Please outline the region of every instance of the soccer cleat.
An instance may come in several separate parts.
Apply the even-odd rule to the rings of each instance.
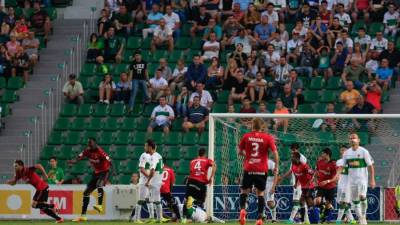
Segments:
[[[194,198],[191,196],[189,196],[186,201],[186,205],[187,209],[189,209],[193,207]]]
[[[353,219],[353,220],[350,221],[349,224],[357,224],[357,221]]]
[[[136,220],[133,222],[139,224],[143,224],[146,223],[141,220]]]
[[[61,217],[58,221],[57,219],[55,223],[63,223],[64,221],[63,217],[62,219]]]
[[[187,219],[186,218],[182,218],[181,221],[182,224],[186,224],[187,223]]]
[[[261,219],[257,219],[255,225],[263,225],[263,220]]]
[[[338,220],[334,223],[338,224],[342,224],[342,221]]]
[[[286,221],[286,224],[294,224],[294,221],[290,219]]]
[[[278,221],[276,220],[271,220],[271,223],[278,223]]]
[[[103,212],[103,208],[102,205],[94,205],[93,207],[98,213],[102,213]]]
[[[81,217],[78,217],[72,220],[74,222],[83,222],[87,221],[87,217],[83,216],[79,216]]]
[[[161,218],[161,223],[167,223],[171,221],[171,219],[165,218],[163,218],[165,217]]]
[[[367,221],[365,216],[361,218],[360,219],[360,224],[363,225],[367,225]]]
[[[245,209],[241,209],[240,214],[240,216],[239,221],[241,225],[245,225],[246,221],[246,215],[247,213]]]

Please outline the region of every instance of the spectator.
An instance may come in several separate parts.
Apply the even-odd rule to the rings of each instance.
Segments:
[[[40,43],[38,39],[36,38],[35,37],[33,32],[29,32],[28,35],[29,36],[22,41],[22,46],[25,50],[28,55],[30,60],[30,64],[33,66],[35,66],[38,60],[39,54],[39,49]]]
[[[376,75],[376,72],[379,66],[379,60],[378,62],[379,55],[380,54],[376,52],[372,52],[370,59],[370,60],[367,61],[365,67],[367,71],[369,80],[373,80]]]
[[[194,98],[193,96],[193,102],[192,106],[188,109],[187,115],[185,116],[183,125],[182,125],[184,132],[188,132],[189,130],[193,128],[197,128],[199,133],[203,132],[205,127],[208,120],[208,117],[209,111],[207,108],[200,105],[200,98],[199,96],[195,96]]]
[[[379,31],[376,33],[376,37],[372,39],[370,47],[371,52],[372,51],[376,51],[380,53],[388,48],[388,41],[387,39],[383,37],[383,33]]]
[[[244,18],[244,22],[246,29],[253,30],[254,30],[255,26],[260,23],[260,14],[257,10],[257,9],[254,4],[251,3],[248,8],[247,12],[245,14]]]
[[[177,97],[176,103],[176,107],[177,117],[182,117],[186,116],[188,108],[187,106],[189,102],[189,94],[188,89],[184,86],[183,86],[180,93]]]
[[[356,64],[361,65],[365,65],[366,55],[362,51],[360,43],[356,43],[355,45],[354,43],[354,49],[350,55],[349,53],[346,60],[346,64],[348,64],[348,62],[354,61]]]
[[[277,132],[279,128],[283,127],[283,133],[287,134],[287,130],[289,125],[289,119],[285,118],[275,118],[273,127],[275,132]],[[288,109],[284,106],[282,100],[280,100],[279,97],[276,101],[276,105],[275,107],[274,114],[288,114],[290,113]]]
[[[335,17],[332,22],[332,24],[328,27],[327,36],[327,41],[330,48],[333,48],[334,44],[336,40],[339,36],[343,28],[340,23],[338,18],[336,17]]]
[[[346,82],[346,90],[341,93],[340,96],[340,101],[344,103],[346,108],[346,112],[350,111],[356,103],[357,99],[360,95],[359,91],[358,91],[355,89],[354,88],[353,81],[350,80]]]
[[[255,107],[254,109],[251,105],[251,102],[249,98],[245,97],[242,101],[242,107],[240,109],[240,113],[256,113]]]
[[[139,181],[139,174],[137,173],[132,173],[131,177],[131,181],[130,185],[133,185],[134,186],[138,185]]]
[[[180,37],[180,19],[178,14],[174,12],[171,5],[167,5],[165,8],[166,13],[165,14],[163,17],[163,18],[165,21],[167,26],[173,33],[173,37],[175,40]]]
[[[132,87],[132,82],[129,81],[128,73],[124,72],[120,74],[120,80],[117,82],[115,90],[115,102],[117,103],[121,103],[128,104],[131,93]]]
[[[176,1],[171,1],[171,4],[174,11],[176,13],[179,15],[180,19],[182,22],[186,22],[188,15],[187,11],[188,7],[187,8],[188,2],[185,0],[174,0]]]
[[[307,29],[309,29],[315,22],[317,14],[310,8],[312,1],[310,1],[304,3],[301,10],[299,11],[298,15],[297,20],[301,20],[304,28]]]
[[[278,27],[279,17],[278,13],[274,10],[274,4],[270,2],[267,5],[267,9],[260,15],[263,16],[267,16],[268,18],[268,23],[272,25],[272,26],[276,28]]]
[[[382,112],[381,100],[382,94],[382,90],[375,80],[364,86],[362,90],[365,96],[365,101],[371,104],[377,111],[378,112]]]
[[[298,75],[296,70],[292,69],[289,74],[290,76],[288,83],[292,87],[292,91],[293,93],[297,91],[295,90],[302,89],[304,88],[302,80],[298,79]]]
[[[336,119],[330,118],[326,118],[321,125],[321,129],[324,133],[325,132],[329,129],[330,131],[335,132],[336,130]],[[336,114],[335,111],[335,107],[334,103],[328,103],[326,109],[326,114]]]
[[[172,78],[170,82],[169,87],[170,87],[172,92],[175,92],[177,86],[180,91],[184,85],[184,76],[187,71],[188,68],[186,67],[183,59],[179,59],[177,62],[177,64],[172,74]]]
[[[155,128],[160,128],[163,130],[164,134],[168,134],[170,130],[170,127],[175,116],[174,113],[173,109],[166,103],[166,98],[162,95],[159,99],[159,105],[154,108],[152,112],[150,120],[152,120],[151,121],[147,129],[147,133],[152,133]]]
[[[247,91],[248,83],[244,78],[243,72],[239,71],[237,75],[237,80],[231,90],[231,92],[228,99],[228,103],[229,105],[233,105],[234,101],[236,101],[238,100],[242,102],[246,96]],[[254,100],[254,95],[253,98]]]
[[[210,90],[214,90],[220,87],[222,83],[221,81],[222,81],[224,74],[224,68],[221,66],[217,57],[213,57],[211,63],[211,64],[208,68],[208,70],[206,82],[206,89]]]
[[[21,45],[19,41],[18,42],[15,35],[11,35],[10,38],[10,42],[9,40],[6,44],[7,50],[11,56],[14,56],[16,53],[19,46],[20,48],[20,44]]]
[[[162,77],[162,71],[159,69],[157,69],[156,72],[155,77],[151,78],[149,82],[149,92],[152,102],[154,102],[158,101],[160,97],[164,95],[164,92],[168,86],[168,84],[167,80]]]
[[[227,44],[227,40],[237,35],[239,30],[244,28],[234,16],[230,16],[224,23],[222,29],[223,29],[224,37],[222,42]]]
[[[220,44],[217,40],[217,38],[216,33],[212,32],[209,35],[209,40],[204,43],[202,48],[203,48],[204,53],[202,57],[202,61],[209,60],[210,60],[213,58],[219,58]]]
[[[48,178],[47,180],[48,184],[55,184],[59,185],[63,184],[64,180],[64,172],[62,168],[58,167],[58,165],[57,158],[53,156],[53,157],[50,158],[49,163],[51,168],[49,170],[47,174]]]
[[[159,11],[159,6],[158,4],[154,4],[153,3],[151,12],[147,14],[147,18],[146,23],[148,26],[148,28],[143,29],[142,32],[143,38],[145,39],[147,38],[149,33],[153,33],[156,28],[160,23],[160,21],[163,17],[163,13],[162,15]],[[172,33],[171,34],[172,36]]]
[[[350,112],[352,114],[375,114],[379,111],[376,110],[373,105],[368,102],[366,102],[364,98],[361,94],[357,99],[357,103],[352,108]],[[376,129],[375,125],[376,125],[373,120],[359,119],[352,119],[353,123],[353,124],[357,130],[360,129],[366,129],[372,132]]]
[[[238,31],[238,35],[230,37],[225,45],[232,45],[236,46],[239,44],[241,44],[243,48],[242,50],[245,55],[250,56],[252,46],[256,44],[256,40],[252,36],[247,33],[247,30],[243,29],[239,29]],[[225,47],[224,45],[223,43],[223,47]]]
[[[299,74],[306,75],[310,78],[312,78],[313,74],[313,67],[315,64],[315,50],[308,44],[310,43],[305,43],[303,47],[303,51],[301,51],[298,57],[299,57],[299,65],[297,68],[296,66],[296,70]]]
[[[338,13],[333,17],[338,18],[338,19],[341,26],[347,29],[349,28],[352,22],[350,17],[349,14],[346,13],[344,5],[342,3],[338,3],[340,4],[337,4],[337,11]]]
[[[19,19],[21,20],[17,20],[14,29],[10,32],[17,36],[17,40],[22,40],[26,38],[27,38],[29,30],[28,27],[25,22],[25,17],[24,19],[23,17]]]
[[[104,57],[102,56],[98,56],[96,60],[97,64],[97,72],[99,75],[103,75],[103,76],[110,73],[111,72],[109,64],[106,64],[104,61]]]
[[[232,12],[233,19],[234,17],[240,24],[244,18],[244,11],[247,10],[247,6],[246,8],[241,8],[241,4],[239,3],[233,3]],[[244,2],[246,2],[245,0]]]
[[[255,26],[254,30],[254,34],[255,38],[257,41],[258,46],[262,47],[263,46],[267,46],[270,37],[272,33],[276,30],[273,26],[274,25],[269,24],[268,20],[268,16],[265,16],[265,15],[261,17],[261,23]]]
[[[159,66],[156,68],[161,70],[162,74],[161,76],[169,82],[173,79],[172,75],[172,71],[167,62],[166,58],[161,58],[159,61]]]
[[[206,11],[206,7],[203,5],[202,4],[199,8],[199,14],[196,16],[195,16],[193,25],[190,30],[191,36],[194,37],[195,37],[197,33],[203,33],[206,28],[208,25],[209,20],[211,19],[211,15]]]
[[[358,17],[359,17],[363,18],[365,22],[370,22],[369,19],[370,1],[368,0],[356,0],[354,3],[354,12],[352,12],[352,15],[353,21],[357,21]]]
[[[323,74],[325,80],[327,80],[329,76],[330,59],[329,54],[329,47],[327,46],[321,46],[317,51],[316,53],[318,57],[318,66],[316,70],[314,70],[314,75],[316,76],[320,74]]]
[[[299,39],[302,41],[304,41],[305,36],[307,33],[308,29],[305,28],[303,24],[303,21],[302,20],[298,20],[297,19],[296,24],[292,31],[291,30],[292,35],[296,33],[299,35]]]
[[[116,33],[117,35],[128,36],[131,32],[132,27],[133,29],[133,20],[131,14],[128,13],[126,5],[120,5],[118,12],[113,14],[112,19],[111,19],[113,24],[116,29]]]
[[[82,105],[84,101],[83,96],[84,92],[82,86],[82,84],[78,81],[76,79],[76,75],[74,74],[70,74],[69,77],[69,81],[66,83],[65,84],[63,88],[63,93],[65,97],[65,101],[66,103]]]
[[[29,78],[29,74],[30,64],[29,56],[26,54],[23,47],[19,46],[16,53],[12,59],[13,65],[12,72],[12,76],[14,77],[22,74],[24,82],[27,83]]]
[[[138,3],[138,1],[134,0],[129,2],[132,2],[132,4],[129,4],[127,1],[128,11],[132,13],[133,21],[134,19],[135,23],[144,23],[146,18],[147,13],[145,7],[144,8],[143,4]]]
[[[201,62],[200,56],[196,55],[193,58],[193,63],[189,65],[188,69],[185,75],[185,84],[189,90],[193,90],[196,88],[196,84],[205,82],[207,74],[207,72],[206,68]]]
[[[358,31],[358,37],[357,35],[354,39],[354,43],[359,43],[363,52],[368,53],[368,52],[370,48],[371,42],[371,38],[367,33],[366,35],[366,31],[364,27],[360,27]]]
[[[361,89],[364,84],[363,84],[361,80],[367,73],[367,72],[364,66],[360,65],[357,60],[352,60],[351,62],[350,60],[350,65],[345,67],[345,68],[341,76],[343,82],[348,81],[352,81],[356,89]]]
[[[265,59],[265,62],[266,70],[269,71],[273,68],[275,68],[279,63],[280,59],[280,55],[275,49],[274,45],[270,44],[267,47],[267,51],[262,53]]]
[[[247,59],[247,55],[243,52],[243,45],[240,43],[239,43],[235,46],[235,50],[234,52],[230,54],[229,58],[231,58],[235,59],[238,66],[238,67],[242,68],[245,64]]]
[[[96,33],[92,33],[90,36],[87,53],[86,60],[89,63],[94,63],[98,57],[102,55],[102,49],[104,48],[103,43],[104,42],[99,41],[98,37]]]
[[[280,35],[280,38],[283,42],[284,40],[285,46],[288,41],[289,39],[289,34],[287,30],[286,31],[286,27],[285,24],[281,22],[282,23],[279,23],[278,27],[278,31]],[[285,48],[286,50],[286,45]]]
[[[103,79],[99,85],[99,102],[101,103],[110,104],[110,103],[112,99],[113,92],[115,91],[116,87],[116,86],[110,74],[106,74]]]
[[[207,108],[209,110],[211,110],[213,104],[213,100],[211,94],[206,90],[204,90],[204,84],[202,83],[197,83],[196,86],[196,91],[191,94],[188,106],[189,106],[189,109],[193,104],[193,99],[195,96],[199,96],[200,98],[200,105]]]
[[[98,19],[97,24],[98,28],[98,32],[100,35],[104,35],[109,29],[113,25],[112,22],[111,17],[109,12],[110,11],[106,9],[102,9],[101,12],[101,17]]]
[[[33,5],[33,12],[30,17],[30,30],[37,34],[43,33],[44,35],[45,42],[47,42],[51,29],[51,23],[50,19],[46,11],[40,9],[40,3],[36,0]]]
[[[319,15],[321,20],[321,22],[324,26],[328,27],[332,24],[333,20],[332,10],[333,2],[332,0],[329,1],[331,4],[328,4],[328,1],[325,0],[322,0],[321,3],[321,7],[319,11]],[[318,22],[317,20],[316,22]]]
[[[300,55],[303,46],[303,42],[299,37],[299,33],[297,32],[292,32],[292,39],[290,39],[287,43],[287,48],[286,46],[287,51],[287,55],[286,59],[289,61],[293,61],[293,62],[297,63],[298,55]]]
[[[209,35],[212,33],[215,33],[216,35],[216,40],[220,41],[222,37],[222,28],[218,25],[217,24],[215,19],[211,18],[208,22],[208,26],[204,29],[203,40],[205,40],[209,39]]]
[[[348,37],[348,33],[346,29],[343,29],[340,34],[340,37],[337,38],[335,42],[335,49],[336,47],[336,43],[342,42],[344,48],[349,52],[352,52],[354,44],[352,39]]]
[[[155,52],[156,48],[158,48],[161,46],[167,45],[167,47],[169,52],[172,52],[174,47],[174,41],[172,35],[172,30],[164,23],[166,23],[164,19],[160,19],[159,24],[154,30],[154,34],[151,45],[151,51],[154,52]]]
[[[275,66],[273,73],[274,82],[273,83],[272,97],[275,98],[280,95],[283,85],[289,81],[289,75],[290,71],[294,68],[289,64],[288,64],[285,57],[283,56],[281,56],[280,60],[279,65]]]
[[[251,79],[255,78],[256,74],[258,71],[259,70],[257,65],[255,63],[257,62],[251,58],[247,58],[246,63],[246,65],[244,65],[244,73],[246,78]]]
[[[142,59],[141,53],[138,50],[135,54],[134,59],[131,64],[130,67],[130,75],[132,82],[132,92],[130,98],[130,111],[132,111],[134,106],[135,106],[135,102],[136,96],[139,90],[139,88],[141,88],[143,92],[143,99],[145,103],[149,103],[150,101],[147,87],[148,73],[147,62]]]
[[[164,95],[166,99],[166,103],[170,106],[171,106],[171,108],[175,109],[176,97],[171,91],[172,90],[168,87],[167,87],[164,92]]]
[[[0,45],[0,76],[4,77],[7,79],[10,77],[11,73],[11,58],[8,53],[4,45]]]
[[[251,80],[249,84],[248,85],[249,92],[251,101],[253,102],[256,100],[256,96],[258,96],[257,101],[260,102],[264,99],[267,87],[267,82],[263,77],[261,72],[258,72],[255,79]]]
[[[382,86],[384,91],[388,90],[390,87],[391,81],[393,74],[393,69],[389,68],[389,63],[388,59],[385,58],[381,60],[381,65],[376,71],[376,77],[377,83],[381,86]]]
[[[121,39],[116,36],[115,35],[115,28],[112,27],[111,26],[105,35],[104,40],[104,57],[105,61],[109,62],[110,61],[114,61],[117,63],[121,63],[122,59],[122,53],[124,46],[123,41],[122,43]]]
[[[388,49],[382,51],[379,55],[379,59],[381,60],[385,58],[388,59],[389,63],[389,67],[394,70],[394,75],[395,75],[399,74],[400,52],[395,48],[395,44],[393,41],[389,41],[388,44]]]
[[[250,0],[234,0],[232,1],[234,5],[238,5],[240,10],[242,11],[246,11],[249,7],[252,1]]]
[[[347,58],[348,53],[347,49],[344,49],[343,44],[344,43],[339,42],[337,44],[336,42],[336,47],[335,52],[330,62],[331,63],[331,67],[328,70],[328,76],[332,76],[338,74],[342,74],[343,70],[343,69],[345,66],[345,62]]]
[[[399,13],[396,9],[395,3],[391,2],[388,5],[388,11],[384,14],[384,18],[383,22],[385,26],[385,28],[384,32],[385,36],[391,36],[394,38],[396,37],[399,21],[400,18]]]
[[[283,88],[283,92],[281,93],[280,98],[284,106],[284,107],[288,108],[290,112],[294,113],[297,112],[298,103],[297,98],[297,97],[293,91],[292,90],[292,86],[291,88],[290,84],[285,84]]]

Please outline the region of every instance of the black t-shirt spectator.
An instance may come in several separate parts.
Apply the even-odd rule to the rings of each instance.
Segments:
[[[222,0],[222,10],[224,11],[228,11],[232,10],[232,8],[233,0]]]
[[[102,17],[98,19],[97,24],[99,28],[101,23],[102,25],[103,23],[103,33],[107,31],[112,26],[112,22],[110,18],[106,17]]]
[[[248,81],[247,80],[243,80],[240,84],[239,81],[235,80],[233,87],[234,89],[235,87],[235,94],[241,94],[245,92],[245,90],[248,85]]]
[[[282,93],[280,97],[280,100],[281,98],[283,104],[286,108],[291,109],[294,107],[294,98],[296,97],[295,94],[292,93],[288,96],[285,95],[285,93]]]
[[[389,67],[392,68],[396,67],[397,65],[400,61],[400,53],[399,51],[395,49],[393,52],[389,52],[389,50],[385,50],[380,53],[379,57],[380,61],[385,58],[388,59],[389,63]]]
[[[357,103],[351,110],[350,113],[353,114],[371,114],[373,113],[375,108],[374,107],[373,105],[368,102],[364,102],[364,105],[360,108]]]
[[[188,109],[187,114],[188,121],[192,123],[198,123],[205,119],[206,115],[207,117],[209,113],[209,111],[207,108],[200,105],[197,108],[193,106]]]
[[[208,25],[208,21],[211,19],[211,15],[208,13],[206,13],[205,16],[198,15],[195,17],[195,21],[197,24],[198,25],[202,26],[206,26]]]
[[[121,40],[117,36],[113,36],[113,37],[106,38],[104,41],[104,54],[108,56],[112,56],[117,54],[122,44]]]
[[[311,26],[311,22],[314,21],[315,21],[316,17],[317,14],[312,10],[310,8],[310,10],[307,14],[303,13],[299,13],[297,17],[297,20],[302,20],[305,27],[307,27]]]
[[[42,29],[45,23],[46,19],[48,16],[48,15],[45,11],[41,10],[40,11],[34,12],[31,16],[30,18],[31,26],[38,29]]]
[[[28,61],[29,63],[29,56],[25,53],[22,54],[18,56],[16,56],[14,63],[15,67],[19,68],[23,68],[28,69],[26,68]]]
[[[245,65],[242,65],[240,58],[241,56],[244,64],[245,63],[247,59],[248,58],[246,54],[242,52],[240,54],[236,52],[234,52],[228,57],[233,58],[234,58],[239,68],[243,67]]]
[[[133,74],[132,79],[143,80],[147,79],[146,78],[147,62],[146,62],[143,60],[142,60],[139,62],[138,62],[134,60],[131,64],[129,69],[133,71],[132,76]]]

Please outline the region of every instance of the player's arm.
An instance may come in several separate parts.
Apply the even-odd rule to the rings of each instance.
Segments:
[[[36,169],[40,171],[43,175],[46,180],[48,179],[48,176],[44,168],[41,164],[37,164],[33,167]]]
[[[216,164],[215,162],[210,160],[210,161],[212,168],[211,174],[208,180],[208,183],[211,184],[212,184],[212,181],[215,176],[216,171],[217,169]]]
[[[292,171],[290,167],[289,170],[278,178],[278,183],[277,184],[281,183],[282,181],[283,180],[290,176],[292,173]]]
[[[176,180],[174,171],[171,170],[170,177],[170,188],[171,192],[172,192],[174,184],[175,184],[175,178]]]
[[[13,179],[7,181],[6,184],[11,185],[12,185],[12,186],[16,184],[19,178],[18,178],[16,174]]]
[[[86,157],[86,153],[87,149],[84,149],[84,151],[80,153],[76,159],[68,160],[67,163],[70,164],[74,164],[81,160],[82,160]]]
[[[365,155],[365,160],[368,167],[369,172],[370,176],[370,186],[373,190],[374,189],[376,185],[375,178],[375,173],[374,162],[369,152],[366,152]]]
[[[271,149],[272,151],[275,165],[274,168],[274,176],[278,174],[279,174],[279,154],[275,143],[273,139],[271,139],[271,145],[269,145],[273,147]]]
[[[148,178],[146,184],[146,186],[149,186],[151,180],[154,176],[155,172],[155,169],[159,161],[158,158],[156,161],[151,163],[149,176],[146,178]]]
[[[338,166],[336,170],[336,173],[334,177],[330,180],[329,181],[333,182],[337,182],[340,178],[343,168],[342,166]]]

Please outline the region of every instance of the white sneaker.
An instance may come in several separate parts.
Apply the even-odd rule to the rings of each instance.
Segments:
[[[106,104],[110,104],[109,100],[104,100],[105,105]]]
[[[100,99],[99,101],[100,103],[104,103],[104,100]]]
[[[361,218],[360,219],[360,224],[363,225],[367,225],[367,220],[365,216]]]

